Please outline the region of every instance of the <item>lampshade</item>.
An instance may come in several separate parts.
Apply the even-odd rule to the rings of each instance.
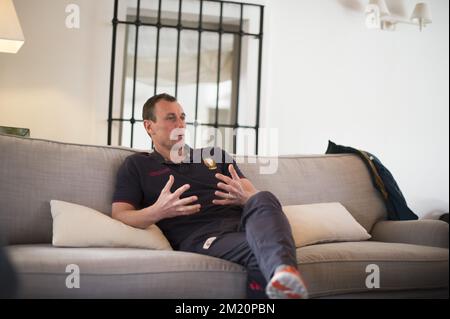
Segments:
[[[369,5],[375,5],[379,8],[381,17],[382,16],[391,14],[390,13],[389,10],[386,4],[385,0],[370,0],[369,3]]]
[[[17,53],[23,44],[24,42],[24,36],[13,4],[12,0],[0,0],[0,52],[13,53]]]
[[[416,22],[424,24],[428,24],[432,22],[432,18],[431,15],[428,5],[425,3],[418,3],[415,7],[415,8],[411,17],[412,22]]]

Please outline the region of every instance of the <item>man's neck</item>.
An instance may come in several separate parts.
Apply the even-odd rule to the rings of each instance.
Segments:
[[[170,159],[170,151],[165,149],[162,147],[155,145],[154,146],[155,151],[161,155],[164,159],[164,160],[169,161]]]
[[[182,161],[186,155],[185,152],[185,148],[184,146],[178,149],[178,152],[175,151],[174,158],[171,158],[171,150],[168,150],[163,147],[162,147],[155,145],[154,144],[154,148],[164,159],[164,160],[173,162],[177,163]]]

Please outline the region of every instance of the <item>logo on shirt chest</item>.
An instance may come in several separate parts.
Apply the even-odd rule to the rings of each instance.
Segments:
[[[149,176],[155,177],[153,176],[158,176],[166,174],[170,172],[170,169],[168,168],[164,168],[162,169],[151,171],[149,172]]]
[[[205,158],[204,160],[203,158],[203,163],[207,166],[209,170],[213,170],[217,169],[217,165],[215,161],[211,158]]]

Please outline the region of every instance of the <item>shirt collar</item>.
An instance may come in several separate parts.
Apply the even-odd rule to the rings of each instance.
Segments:
[[[188,153],[190,158],[192,159],[193,153],[193,149],[188,145],[186,144],[184,145],[186,157],[185,158],[181,163],[173,163],[173,162],[169,160],[165,160],[163,156],[155,150],[154,148],[152,153],[150,153],[150,156],[156,160],[159,164],[169,164],[176,165],[186,163],[186,158],[188,158]]]

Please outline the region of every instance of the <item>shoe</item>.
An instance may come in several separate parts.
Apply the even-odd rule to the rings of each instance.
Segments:
[[[286,265],[282,265],[277,268],[272,278],[268,284],[266,288],[266,292],[267,296],[271,299],[308,299],[308,294],[306,286],[303,281],[299,272],[296,267]]]

